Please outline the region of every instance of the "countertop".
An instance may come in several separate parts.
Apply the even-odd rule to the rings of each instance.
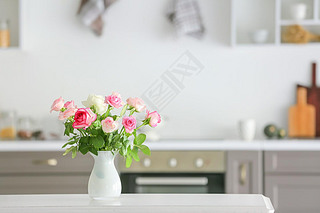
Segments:
[[[182,212],[186,213],[193,212],[206,212],[225,213],[229,212],[246,213],[272,213],[274,210],[269,198],[262,195],[210,194],[122,194],[119,199],[104,201],[91,200],[87,195],[0,195],[0,213],[18,213],[22,212],[26,213],[61,212],[59,213],[84,212],[130,212],[134,213],[151,212],[157,213],[168,212]]]
[[[166,140],[154,142],[146,142],[146,145],[148,145],[152,151],[163,150],[173,150],[177,151],[180,150],[184,151],[193,150],[215,150],[228,151],[232,150],[263,151],[320,151],[320,140],[258,140],[250,142],[247,142],[239,140],[198,140],[195,139],[191,140]],[[61,147],[67,141],[0,141],[0,152],[19,151],[63,151]]]

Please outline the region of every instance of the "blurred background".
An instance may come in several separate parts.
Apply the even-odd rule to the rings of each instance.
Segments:
[[[91,156],[80,157],[74,161],[61,156],[60,146],[67,140],[63,135],[63,126],[54,113],[48,113],[53,100],[61,96],[66,100],[74,100],[79,107],[89,94],[108,95],[117,90],[124,97],[138,96],[147,97],[146,103],[153,109],[158,110],[163,117],[163,124],[149,139],[150,147],[165,164],[156,167],[151,157],[128,170],[118,166],[127,193],[168,192],[166,187],[155,179],[152,187],[133,187],[136,176],[155,174],[159,178],[175,176],[205,177],[208,182],[199,182],[201,188],[180,186],[170,192],[227,193],[263,193],[272,198],[277,212],[296,212],[306,209],[310,212],[318,212],[320,208],[317,199],[320,195],[320,155],[320,144],[318,140],[318,91],[315,83],[319,79],[316,75],[316,64],[319,60],[320,50],[320,0],[163,0],[70,1],[60,0],[0,0],[0,124],[2,140],[0,144],[0,190],[0,194],[25,193],[86,193],[86,186],[92,163]],[[179,80],[169,89],[176,92],[163,106],[152,99],[149,91],[164,78]],[[311,112],[307,113],[296,105],[297,93],[304,104],[311,105]],[[184,157],[185,163],[190,161],[190,168],[178,168]],[[158,90],[158,95],[165,94],[164,90]],[[294,206],[297,198],[302,202]],[[68,189],[62,182],[72,187]]]
[[[287,126],[287,109],[295,100],[295,83],[309,84],[311,61],[316,60],[320,50],[317,45],[280,46],[275,44],[243,45],[230,46],[231,40],[231,1],[205,0],[199,1],[205,32],[201,41],[188,36],[178,37],[175,32],[174,26],[166,16],[169,1],[117,1],[107,9],[103,36],[97,38],[76,16],[79,6],[79,1],[24,1],[21,9],[16,5],[19,1],[9,1],[1,0],[1,12],[18,16],[13,18],[3,15],[5,20],[10,18],[10,26],[19,25],[19,29],[12,30],[11,37],[13,47],[1,52],[1,100],[0,107],[4,110],[15,110],[20,116],[31,116],[38,120],[49,116],[48,110],[54,98],[62,96],[67,100],[74,99],[76,103],[86,99],[87,95],[93,93],[102,95],[116,91],[129,97],[137,94],[141,94],[188,49],[204,66],[203,71],[195,77],[188,79],[185,88],[161,113],[168,117],[163,138],[237,138],[237,120],[254,117],[260,129],[271,120],[283,127]],[[242,10],[249,11],[248,15],[252,15],[249,20],[260,23],[250,29],[245,25],[246,34],[249,40],[251,32],[265,27],[269,32],[269,37],[273,36],[276,21],[274,13],[260,14],[250,14],[252,11],[263,10],[255,1],[244,0],[246,8],[241,4],[234,3]],[[185,131],[179,126],[181,119],[186,122],[198,121],[191,131]],[[273,26],[265,25],[266,20],[273,20]],[[262,135],[261,131],[257,131],[258,136]]]

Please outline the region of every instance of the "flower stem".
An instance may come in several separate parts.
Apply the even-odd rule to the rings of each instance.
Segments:
[[[131,109],[129,116],[133,115],[135,111],[134,107],[133,109]]]
[[[142,127],[146,125],[146,123],[144,121],[140,126],[135,129],[137,130]]]
[[[120,132],[120,136],[121,135],[124,129],[124,127],[122,127]]]
[[[106,112],[106,117],[108,117],[110,112],[112,108],[112,106],[108,105],[108,108]]]

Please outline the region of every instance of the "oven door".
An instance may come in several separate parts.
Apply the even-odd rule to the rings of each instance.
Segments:
[[[121,173],[122,188],[122,192],[125,193],[225,193],[225,189],[224,174],[214,173],[175,173],[176,174],[168,173]]]

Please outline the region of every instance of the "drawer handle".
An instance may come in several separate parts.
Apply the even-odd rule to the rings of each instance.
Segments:
[[[34,160],[32,163],[35,165],[45,165],[52,166],[56,166],[58,162],[57,161],[55,158],[50,158],[52,159],[42,160]]]
[[[159,177],[161,178],[155,177],[137,177],[135,181],[137,185],[191,185],[204,186],[208,184],[208,178],[206,177]]]
[[[240,167],[240,183],[241,185],[245,185],[246,183],[247,176],[247,172],[246,165],[245,164],[241,164]]]

